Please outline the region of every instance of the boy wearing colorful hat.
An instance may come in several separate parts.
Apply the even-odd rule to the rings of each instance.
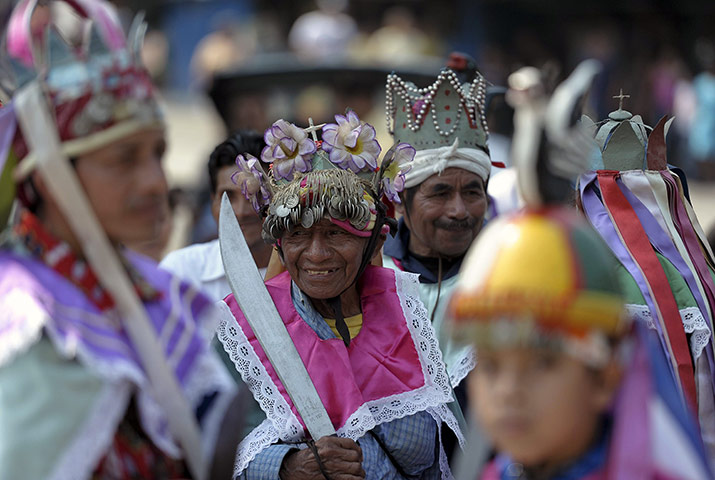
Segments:
[[[518,142],[540,137],[538,153],[514,158],[527,206],[523,211],[493,220],[470,249],[447,309],[454,336],[475,343],[480,361],[468,379],[474,415],[492,441],[496,454],[481,474],[483,479],[711,478],[702,442],[669,375],[664,375],[667,367],[659,351],[644,329],[632,331],[616,276],[616,262],[599,237],[578,213],[555,205],[554,187],[547,177],[566,179],[589,155],[569,148],[586,134],[569,121],[597,68],[585,63],[547,101],[535,70],[517,72],[510,79],[510,98],[517,112],[516,152],[526,152]],[[537,125],[520,123],[525,115],[536,115]],[[573,168],[556,168],[556,160],[568,159]],[[524,127],[537,131],[537,137],[525,134]],[[562,190],[563,198],[570,193],[567,185]]]

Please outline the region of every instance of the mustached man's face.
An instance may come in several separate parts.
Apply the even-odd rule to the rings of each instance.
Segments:
[[[487,207],[487,198],[484,181],[478,175],[460,168],[449,167],[439,175],[435,174],[419,185],[409,206],[397,206],[410,232],[409,250],[413,253],[427,257],[435,257],[439,256],[451,258],[459,257],[465,253],[480,230],[482,226]]]
[[[92,152],[78,156],[75,164],[76,172],[102,227],[112,241],[129,245],[156,240],[161,234],[165,225],[169,220],[168,188],[162,165],[162,159],[166,147],[163,129],[155,128],[137,132]]]

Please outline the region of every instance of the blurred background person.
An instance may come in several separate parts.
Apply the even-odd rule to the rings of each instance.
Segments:
[[[345,12],[349,4],[349,0],[315,0],[317,9],[303,14],[295,20],[288,35],[288,44],[292,51],[301,58],[318,62],[335,61],[346,56],[348,49],[358,32],[357,24],[353,18]]]
[[[233,176],[237,171],[236,156],[249,154],[259,159],[265,144],[262,134],[252,131],[240,131],[233,134],[215,148],[209,157],[208,166],[211,194],[211,215],[218,225],[220,205],[224,192],[228,195],[235,214],[256,264],[264,274],[271,254],[271,247],[264,242],[261,236],[261,223],[249,201],[243,196],[240,186],[233,182]],[[224,270],[220,252],[218,237],[205,243],[194,244],[169,253],[161,262],[159,266],[189,281],[216,301],[221,300],[231,292]]]
[[[693,160],[697,163],[699,176],[704,179],[715,180],[715,42],[704,39],[700,39],[696,45],[695,52],[699,61],[701,70],[693,80],[693,87],[695,99],[695,114],[693,119],[688,143]]]
[[[392,6],[386,10],[382,18],[382,26],[368,35],[363,42],[354,45],[352,52],[354,56],[365,61],[376,62],[393,66],[408,65],[418,61],[425,56],[437,56],[444,48],[438,39],[431,37],[421,29],[413,12],[407,6]]]

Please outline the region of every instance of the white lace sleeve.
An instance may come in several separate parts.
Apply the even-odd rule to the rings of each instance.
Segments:
[[[432,326],[425,307],[420,299],[418,275],[400,271],[395,271],[397,293],[399,298],[403,313],[407,321],[407,326],[411,333],[418,353],[421,357],[426,384],[433,385],[439,389],[444,396],[442,400],[448,402],[452,400],[452,392],[435,331]]]
[[[456,388],[461,382],[475,367],[477,363],[477,357],[476,350],[471,346],[463,348],[463,352],[459,355],[460,361],[450,368],[448,366],[448,371],[452,387]]]
[[[244,334],[226,303],[222,301],[217,304],[222,313],[220,323],[217,332],[217,336],[243,380],[249,388],[253,396],[268,418],[253,430],[239,445],[234,472],[235,476],[239,475],[255,457],[263,449],[281,439],[287,441],[297,441],[301,438],[303,429],[298,419],[293,413],[286,401],[280,393]]]
[[[690,347],[692,355],[695,359],[699,358],[711,337],[711,332],[709,327],[707,321],[697,307],[688,307],[680,310],[680,314],[685,332],[690,335]],[[634,319],[646,323],[650,329],[657,330],[650,310],[647,305],[637,304],[627,304],[626,308],[630,316]]]
[[[456,419],[446,405],[442,405],[434,409],[428,409],[427,411],[432,417],[438,425],[439,451],[439,463],[442,480],[451,480],[454,478],[449,465],[449,461],[442,443],[442,425],[444,421],[457,435],[460,447],[464,448],[465,439],[460,430]]]

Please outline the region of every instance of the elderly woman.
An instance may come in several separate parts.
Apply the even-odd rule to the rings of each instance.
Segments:
[[[263,237],[275,246],[286,271],[265,282],[267,288],[338,434],[312,442],[302,421],[232,294],[221,303],[226,315],[217,336],[268,418],[245,437],[238,450],[235,475],[245,479],[362,478],[435,478],[449,474],[441,439],[444,422],[461,438],[455,420],[445,404],[453,399],[434,332],[419,297],[417,276],[370,265],[389,231],[382,196],[398,201],[397,191],[404,185],[400,164],[414,155],[414,149],[406,144],[396,145],[379,165],[380,148],[373,127],[359,120],[353,111],[322,128],[322,141],[310,138],[306,131],[280,119],[264,133],[267,145],[260,158],[271,166],[267,176],[261,172],[257,158],[239,156],[236,181],[264,218]]]

